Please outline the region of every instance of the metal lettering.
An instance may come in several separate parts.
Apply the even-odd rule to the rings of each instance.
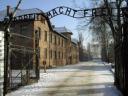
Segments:
[[[59,9],[59,13],[62,14],[63,14],[63,7],[60,7]]]
[[[49,12],[46,13],[49,18],[52,18],[53,17],[51,13]]]
[[[71,8],[67,8],[65,15],[68,15],[69,16],[71,11],[73,10]]]
[[[84,10],[84,18],[86,15],[88,10]]]
[[[53,17],[57,15],[58,15],[57,11],[54,9],[52,10],[53,14]]]
[[[94,9],[92,9],[92,16],[95,16],[96,14],[96,10]]]
[[[96,16],[94,17],[99,16],[107,16],[107,12],[106,8],[96,8],[81,10],[76,10],[68,7],[62,6],[58,7],[57,7],[53,9],[52,10],[47,12],[46,14],[49,18],[50,19],[58,15],[63,14],[74,18],[78,18],[91,17]],[[113,9],[110,10],[113,11]],[[80,12],[81,15],[79,15]],[[120,14],[122,14],[121,12]]]
[[[78,10],[73,10],[74,14],[73,12],[73,17],[74,17],[77,11]]]

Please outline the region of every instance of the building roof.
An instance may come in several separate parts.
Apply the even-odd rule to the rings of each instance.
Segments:
[[[63,37],[66,39],[67,39],[69,38],[64,35],[54,30],[52,31]]]
[[[78,44],[78,40],[74,38],[71,39],[72,43],[77,44]]]
[[[43,11],[37,8],[34,8],[30,9],[21,9],[23,10],[19,9],[16,11],[15,17],[29,14],[33,14],[44,13]],[[1,11],[0,12],[0,21],[4,21],[4,19],[7,15],[7,13],[6,9]],[[9,9],[13,12],[14,10],[14,8]]]
[[[60,35],[65,38],[68,39],[65,35],[61,34],[64,33],[68,33],[72,34],[72,32],[68,29],[65,27],[54,27],[54,29],[51,25],[50,21],[49,20],[43,11],[37,8],[33,8],[31,9],[18,9],[16,12],[15,17],[16,17],[29,14],[40,14],[40,13],[44,15],[46,18],[48,22],[48,23],[52,30]],[[7,10],[6,9],[1,11],[0,12],[0,22],[3,22],[5,17],[7,16]],[[13,12],[15,8],[11,8],[10,11]],[[75,42],[74,41],[74,43],[75,43]]]
[[[52,29],[60,33],[67,33],[67,32],[72,34],[72,32],[68,29],[65,27],[55,27]]]

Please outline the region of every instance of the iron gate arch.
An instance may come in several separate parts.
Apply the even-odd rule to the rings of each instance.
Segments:
[[[15,38],[21,38],[26,41],[25,39],[30,40],[31,44],[33,45],[33,38],[28,37],[21,34],[11,33],[7,34],[8,37],[7,37],[9,41],[7,41],[8,43],[7,48],[8,46],[8,55],[9,59],[8,60],[9,66],[7,66],[7,73],[9,70],[9,74],[8,72],[5,77],[7,77],[5,81],[5,83],[7,83],[4,90],[6,94],[9,90],[11,90],[17,88],[18,86],[26,84],[31,78],[36,77],[34,78],[39,79],[39,68],[38,70],[39,64],[39,51],[38,42],[39,44],[38,38],[38,34],[34,39],[35,44],[36,42],[34,49],[32,46],[22,45],[23,44],[18,45],[17,43],[10,39]],[[58,15],[62,15],[61,14],[69,16],[75,18],[93,17],[94,16],[108,16],[106,11],[104,12],[103,10],[105,10],[107,9],[102,9],[98,8],[82,10],[76,10],[68,7],[62,6],[60,7],[54,8],[54,9],[46,13],[47,17],[50,19]],[[76,17],[77,12],[81,12],[79,11],[83,11],[83,17]],[[97,10],[102,10],[102,11],[104,13],[99,14],[96,13]],[[91,13],[88,17],[87,14],[90,10],[91,12]],[[12,66],[12,64],[17,64],[16,66]],[[26,82],[24,78],[26,78],[27,81]],[[33,71],[34,73],[36,75],[33,75]],[[12,84],[14,85],[16,86],[12,86]],[[61,10],[64,9],[66,10]],[[58,9],[58,13],[57,11]],[[35,34],[37,34],[36,32]],[[31,73],[32,71],[32,75]],[[11,59],[12,58],[14,59]],[[28,61],[30,62],[27,62]],[[33,67],[34,66],[36,67]],[[19,70],[20,69],[22,70]],[[16,84],[13,84],[14,83]]]

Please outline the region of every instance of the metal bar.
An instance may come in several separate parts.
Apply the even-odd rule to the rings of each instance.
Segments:
[[[26,38],[28,39],[32,39],[33,41],[33,38],[20,34],[14,33],[11,32],[10,35],[13,35]]]
[[[24,49],[12,48],[11,47],[12,50],[23,51],[24,51],[24,50]],[[34,51],[29,50],[25,50],[27,53],[28,52],[33,53]]]
[[[28,63],[27,62],[26,66],[22,66],[24,67],[21,69],[23,69],[29,66],[29,64],[33,59],[33,55],[32,57]],[[15,78],[19,78],[18,77],[22,72],[23,71],[19,72],[17,76],[15,76]],[[13,80],[15,80],[14,78]],[[26,70],[27,70],[27,69],[26,68]]]
[[[36,70],[35,71],[37,79],[39,79],[39,54],[40,56],[39,51],[39,31],[37,32],[35,32],[35,39],[34,37],[35,41],[34,39],[35,44],[34,42],[35,46],[34,44],[35,48],[33,49],[35,49],[34,52],[35,58],[35,62]]]
[[[30,50],[34,50],[34,48],[27,47],[19,45],[14,44],[10,43],[12,44],[10,46],[23,48],[25,47],[25,48]]]
[[[66,15],[70,17],[77,18],[83,18],[87,17],[85,18],[90,17],[104,16],[109,16],[110,14],[109,15],[108,14],[108,12],[105,12],[105,14],[101,14],[97,15],[97,11],[100,10],[107,10],[107,8],[99,8],[101,7],[97,8],[86,9],[80,10],[76,10],[69,7],[63,6],[59,6],[61,7],[57,7],[45,13],[48,18],[50,19],[58,15],[62,15],[60,14]],[[68,15],[66,10],[65,12],[65,10],[69,9],[73,12],[69,12],[69,13]],[[116,8],[111,8],[112,11],[118,9]],[[81,16],[77,14],[82,13],[84,14]],[[115,17],[116,15],[111,14],[112,15],[111,16]],[[120,14],[122,18],[122,13],[120,13]],[[58,9],[60,10],[62,11],[58,11]],[[55,13],[56,11],[56,15]],[[43,16],[43,13],[42,14]],[[88,14],[90,15],[87,15]]]
[[[8,83],[8,53],[9,47],[8,49],[9,43],[9,38],[8,33],[10,33],[6,30],[5,29],[4,42],[4,91],[3,89],[4,93],[3,91],[3,96],[6,96],[4,95],[8,93],[7,92],[8,88],[7,89],[8,85],[7,87]]]

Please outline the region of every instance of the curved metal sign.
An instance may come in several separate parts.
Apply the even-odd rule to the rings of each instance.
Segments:
[[[62,15],[61,14],[69,16],[75,18],[80,18],[89,17],[96,16],[100,16],[104,14],[105,15],[107,15],[106,12],[107,14],[106,9],[107,8],[101,8],[103,9],[99,8],[87,9],[83,10],[85,9],[81,10],[76,10],[68,7],[62,6],[58,7],[57,7],[47,12],[46,14],[49,18],[50,19],[58,15]],[[97,10],[102,10],[99,12],[103,12],[99,14],[99,13],[95,11],[99,11]]]

